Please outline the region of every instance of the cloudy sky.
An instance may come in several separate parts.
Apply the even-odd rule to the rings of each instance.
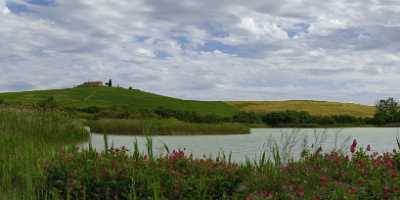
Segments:
[[[400,0],[270,0],[266,1],[254,0],[56,0],[0,0],[0,91],[14,91],[68,87],[90,80],[105,80],[112,78],[116,84],[187,99],[214,100],[259,100],[310,99],[329,100],[373,104],[377,99],[389,96],[400,97]]]

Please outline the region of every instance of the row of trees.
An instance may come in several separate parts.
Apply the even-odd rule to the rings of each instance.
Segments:
[[[220,117],[216,115],[200,115],[194,112],[178,111],[160,107],[155,110],[155,113],[159,116],[164,118],[168,118],[172,117],[184,121],[204,123],[232,122],[252,124],[257,124],[264,123],[273,126],[286,125],[293,124],[298,125],[309,124],[324,125],[343,124],[366,123],[371,122],[371,119],[354,117],[349,115],[321,116],[313,116],[307,112],[303,111],[282,111],[274,112],[263,114],[259,114],[252,112],[239,112],[231,117]]]
[[[395,98],[389,97],[391,98],[384,99],[379,101],[376,105],[376,112],[374,116],[374,121],[375,119],[376,124],[381,124],[396,123],[400,123],[400,109],[399,102],[394,99]]]

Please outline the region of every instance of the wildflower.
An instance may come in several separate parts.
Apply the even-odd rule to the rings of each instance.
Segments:
[[[385,197],[387,197],[390,191],[390,189],[386,186],[384,186],[383,191]]]
[[[386,162],[387,167],[392,169],[393,167],[393,161],[391,159],[387,159]]]
[[[321,184],[325,186],[328,184],[329,178],[326,176],[321,176],[320,179]]]
[[[322,147],[320,147],[316,150],[315,155],[319,155],[322,151]]]
[[[322,199],[318,196],[316,196],[311,200],[320,200]]]
[[[175,151],[177,150],[172,150],[174,151],[170,154],[169,159],[171,160],[175,160],[184,158],[185,156],[184,152],[181,150]]]
[[[350,148],[351,153],[354,153],[356,150],[357,145],[357,141],[358,140],[354,139],[352,144]]]
[[[391,178],[397,178],[398,176],[398,172],[396,170],[392,170],[391,176],[393,177]]]
[[[357,193],[357,189],[355,188],[351,188],[350,193],[353,194]]]
[[[300,197],[304,197],[304,189],[300,188],[299,190],[298,188],[297,195]]]

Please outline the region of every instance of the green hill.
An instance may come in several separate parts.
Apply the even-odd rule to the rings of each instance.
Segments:
[[[324,116],[341,115],[345,114],[360,117],[372,117],[375,112],[375,108],[372,106],[350,103],[343,103],[322,101],[302,100],[291,100],[287,101],[238,101],[226,102],[229,104],[234,106],[242,111],[248,111],[260,113],[266,113],[276,111],[294,110],[299,111],[306,111],[313,115]]]
[[[79,87],[75,88],[37,91],[5,93],[0,93],[0,99],[3,99],[6,103],[15,104],[30,105],[41,101],[50,97],[54,97],[59,106],[73,108],[86,108],[90,106],[96,106],[102,108],[110,108],[117,106],[123,107],[131,111],[135,111],[147,109],[151,110],[161,106],[171,109],[186,111],[193,111],[202,114],[216,114],[222,116],[230,116],[239,110],[233,106],[223,102],[213,101],[201,101],[183,100],[150,93],[138,90],[130,90],[122,88],[98,87]]]
[[[130,111],[146,110],[151,110],[161,106],[174,110],[189,111],[193,111],[203,115],[210,114],[216,114],[222,116],[230,116],[239,111],[250,111],[260,113],[266,113],[274,111],[283,111],[287,110],[306,111],[313,115],[320,115],[324,116],[345,114],[362,117],[372,117],[375,111],[375,107],[357,104],[320,101],[302,100],[278,101],[229,101],[225,102],[219,101],[202,101],[184,100],[155,94],[138,90],[130,90],[122,88],[111,87],[79,87],[75,88],[37,91],[16,92],[8,93],[0,93],[0,98],[8,103],[14,104],[31,105],[41,101],[50,97],[54,97],[57,103],[62,107],[77,108],[86,108],[90,106],[96,106],[102,108],[112,108],[116,106],[121,107]]]

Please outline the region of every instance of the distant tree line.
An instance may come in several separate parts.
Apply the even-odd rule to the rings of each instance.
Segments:
[[[222,117],[215,115],[211,114],[205,115],[200,115],[196,112],[178,111],[160,107],[155,110],[155,113],[159,116],[165,118],[175,118],[184,121],[203,123],[233,122],[245,123],[250,124],[259,124],[263,123],[271,126],[292,125],[324,125],[347,124],[366,124],[372,120],[369,118],[364,118],[356,117],[349,115],[318,116],[313,116],[309,113],[304,111],[282,111],[272,112],[264,114],[259,114],[252,112],[239,112],[231,117]]]
[[[389,98],[378,101],[376,105],[376,114],[372,117],[357,117],[350,115],[315,116],[305,111],[295,111],[291,110],[270,112],[271,113],[238,112],[232,116],[222,116],[214,114],[201,114],[196,112],[170,109],[165,107],[160,107],[150,110],[131,111],[124,107],[100,108],[101,107],[91,106],[78,109],[77,111],[91,114],[97,118],[175,118],[182,121],[200,123],[210,123],[233,122],[252,124],[266,124],[274,127],[285,126],[310,126],[349,125],[361,125],[366,124],[377,125],[400,124],[400,103],[393,98]],[[57,106],[53,98],[50,98],[39,103],[40,107],[47,110],[51,110]]]
[[[399,102],[394,99],[393,97],[389,97],[389,98],[381,100],[376,104],[376,112],[373,119],[375,124],[381,125],[388,124],[396,123],[400,123],[400,109]]]

